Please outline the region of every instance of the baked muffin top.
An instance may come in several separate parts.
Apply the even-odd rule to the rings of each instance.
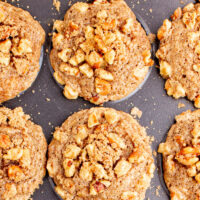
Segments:
[[[149,186],[154,170],[154,163],[150,146],[149,138],[146,134],[145,129],[138,124],[130,115],[110,108],[93,108],[78,112],[69,117],[62,125],[61,127],[57,127],[53,135],[53,139],[49,146],[47,168],[50,176],[54,180],[56,192],[64,199],[69,200],[84,200],[88,199],[95,200],[105,199],[120,200],[135,199],[144,200],[146,190]]]
[[[95,104],[101,104],[110,100],[118,100],[128,95],[136,89],[144,79],[150,67],[154,62],[150,59],[151,55],[150,51],[151,47],[147,36],[144,30],[136,19],[135,15],[123,0],[111,1],[97,0],[92,3],[76,3],[67,11],[63,21],[57,20],[54,24],[54,32],[52,40],[53,46],[50,56],[52,66],[55,72],[53,77],[62,85],[64,85],[64,94],[67,99],[75,99],[79,96]]]
[[[21,107],[16,108],[12,110],[1,106],[0,111],[0,200],[28,200],[35,190],[43,182],[42,180],[45,175],[46,169],[46,156],[47,144],[41,127],[35,124],[29,120],[31,116],[25,115]]]
[[[168,133],[165,143],[161,143],[159,147],[158,152],[163,153],[163,158],[164,178],[167,186],[170,192],[171,200],[177,200],[175,199],[185,200],[189,200],[193,199],[196,200],[200,198],[200,160],[200,138],[199,140],[200,132],[200,110],[192,111],[189,110],[177,116],[176,117],[176,122],[171,128]]]
[[[44,43],[45,37],[45,33],[39,23],[33,19],[33,18],[28,12],[4,2],[0,1],[0,103],[13,98],[31,86],[37,75],[40,67],[39,62],[42,44]]]
[[[174,13],[171,17],[172,21],[165,19],[162,26],[158,31],[157,36],[160,41],[160,45],[159,49],[156,54],[157,58],[159,59],[160,65],[160,73],[162,77],[166,79],[165,88],[167,90],[167,94],[177,99],[178,98],[187,96],[188,100],[194,101],[194,105],[199,108],[200,106],[200,46],[200,4],[198,3],[196,4],[190,3],[182,9],[180,7],[176,9]]]

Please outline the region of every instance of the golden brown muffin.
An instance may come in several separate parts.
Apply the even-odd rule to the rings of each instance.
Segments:
[[[75,99],[79,96],[95,104],[101,104],[110,100],[118,100],[125,97],[136,89],[144,79],[148,72],[149,68],[153,63],[150,51],[151,47],[147,36],[144,30],[136,19],[135,15],[123,0],[115,0],[107,1],[97,0],[92,3],[75,3],[67,12],[62,22],[58,20],[53,24],[56,31],[53,35],[53,48],[50,55],[51,64],[55,72],[54,77],[61,85],[65,85],[64,90],[65,97],[69,99]]]
[[[170,192],[171,200],[196,200],[200,199],[200,145],[200,110],[192,111],[189,110],[177,116],[176,117],[176,122],[170,129],[165,143],[161,143],[159,146],[158,152],[163,154],[163,158],[164,178],[167,186]]]
[[[0,111],[0,200],[28,200],[35,190],[43,181],[43,177],[45,176],[46,168],[46,158],[47,144],[41,127],[35,124],[29,120],[31,116],[25,115],[21,107],[16,108],[12,110],[1,106]]]
[[[45,33],[39,23],[33,19],[33,18],[28,12],[4,2],[0,1],[0,103],[13,98],[22,92],[29,88],[35,79],[39,71],[40,67],[39,63],[41,48],[44,42],[45,38]]]
[[[52,177],[56,185],[55,190],[64,200],[107,200],[128,200],[144,200],[146,189],[150,186],[150,182],[155,168],[151,150],[149,138],[146,134],[145,129],[139,125],[137,121],[132,118],[129,114],[109,108],[93,108],[78,112],[69,117],[62,125],[61,127],[57,127],[53,135],[53,139],[49,146],[47,167],[50,177]]]
[[[174,13],[171,17],[172,21],[165,19],[162,26],[158,31],[157,37],[160,41],[160,45],[159,49],[156,54],[157,58],[159,59],[160,65],[160,73],[163,78],[166,79],[165,88],[167,90],[167,94],[177,99],[181,97],[187,96],[188,100],[194,101],[194,105],[200,109],[200,43],[200,32],[199,28],[200,24],[200,4],[198,3],[196,4],[190,3],[182,9],[181,8],[177,8]]]

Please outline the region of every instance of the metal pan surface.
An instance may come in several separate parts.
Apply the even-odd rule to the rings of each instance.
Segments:
[[[68,100],[62,96],[62,88],[59,87],[52,76],[48,60],[48,49],[51,44],[50,38],[48,34],[52,32],[53,19],[63,19],[65,13],[71,5],[78,0],[60,0],[61,4],[60,12],[57,11],[53,5],[53,0],[7,0],[7,2],[29,11],[42,25],[46,32],[47,38],[44,47],[44,53],[43,64],[36,80],[31,87],[23,94],[16,98],[2,104],[10,108],[14,108],[18,106],[22,106],[25,112],[31,115],[34,122],[42,126],[48,143],[51,141],[52,133],[56,126],[60,126],[64,121],[68,117],[73,113],[80,110],[92,107],[93,105],[80,98],[76,100]],[[174,116],[188,109],[194,110],[193,104],[184,98],[182,99],[176,100],[166,95],[164,88],[164,80],[160,77],[158,69],[153,67],[151,72],[148,78],[140,90],[122,101],[118,102],[112,102],[104,104],[104,106],[110,107],[130,113],[132,107],[136,106],[144,113],[139,121],[140,124],[147,128],[148,135],[152,137],[152,149],[156,152],[160,142],[164,140],[169,129],[174,122]],[[169,17],[178,6],[183,7],[184,5],[195,1],[189,0],[126,0],[127,3],[137,16],[142,16],[138,20],[145,23],[149,28],[151,33],[156,33],[158,29],[161,25],[164,19]],[[145,200],[167,200],[169,199],[162,175],[162,167],[161,156],[155,156],[155,162],[157,169],[151,183],[151,187],[147,191]],[[44,184],[34,193],[33,200],[42,200],[46,199],[51,200],[55,200],[59,199],[55,193],[49,181],[48,173],[44,180]],[[186,105],[184,108],[179,109],[178,105],[180,102]]]

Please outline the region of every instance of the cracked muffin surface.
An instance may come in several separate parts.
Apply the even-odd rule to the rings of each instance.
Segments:
[[[92,3],[76,3],[67,11],[63,21],[57,20],[54,24],[54,31],[52,39],[53,47],[50,56],[51,64],[54,70],[54,76],[58,83],[64,86],[64,96],[69,99],[75,99],[79,96],[95,104],[101,104],[110,100],[119,100],[131,93],[138,87],[148,73],[149,67],[153,65],[153,61],[151,60],[150,43],[144,30],[136,19],[135,15],[123,0],[113,0],[109,1],[97,0]]]
[[[200,137],[200,110],[192,111],[189,110],[177,116],[176,117],[176,122],[171,128],[168,133],[167,138],[165,142],[160,144],[158,150],[159,153],[162,153],[163,157],[163,161],[164,175],[165,182],[170,192],[171,200],[177,200],[175,199],[184,200],[196,200],[200,199]]]
[[[43,177],[45,176],[46,168],[46,158],[47,144],[41,127],[35,124],[29,120],[31,116],[24,114],[24,113],[21,107],[16,108],[12,110],[1,106],[0,111],[0,200],[28,200],[35,190],[43,181]]]
[[[160,41],[160,45],[159,49],[156,54],[160,64],[160,73],[163,78],[166,79],[165,88],[168,95],[172,96],[177,99],[181,97],[187,96],[188,100],[194,101],[194,105],[198,108],[200,108],[200,84],[199,86],[200,78],[200,32],[199,28],[200,24],[200,4],[198,3],[196,4],[190,3],[182,9],[180,7],[176,9],[174,13],[171,17],[172,21],[165,19],[162,26],[158,31],[157,36]]]
[[[146,134],[145,129],[138,124],[129,114],[109,108],[92,108],[78,112],[69,117],[61,126],[56,128],[51,142],[48,149],[48,156],[47,169],[55,184],[55,191],[59,194],[62,199],[69,200],[85,200],[89,199],[94,200],[106,199],[113,200],[136,200],[144,200],[146,189],[150,186],[150,182],[155,168],[151,150],[149,138]]]
[[[29,88],[35,79],[38,73],[40,68],[39,63],[41,48],[44,42],[45,38],[45,33],[39,23],[33,19],[33,18],[28,12],[1,1],[0,4],[0,103],[13,98],[22,92]]]

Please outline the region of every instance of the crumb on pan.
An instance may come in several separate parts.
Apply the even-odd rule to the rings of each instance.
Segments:
[[[60,9],[61,4],[59,0],[53,0],[53,5],[59,13]]]
[[[182,108],[186,106],[184,103],[179,103],[178,106],[178,108]]]
[[[141,118],[142,114],[142,112],[139,108],[135,107],[134,106],[131,110],[131,115],[135,118]]]

